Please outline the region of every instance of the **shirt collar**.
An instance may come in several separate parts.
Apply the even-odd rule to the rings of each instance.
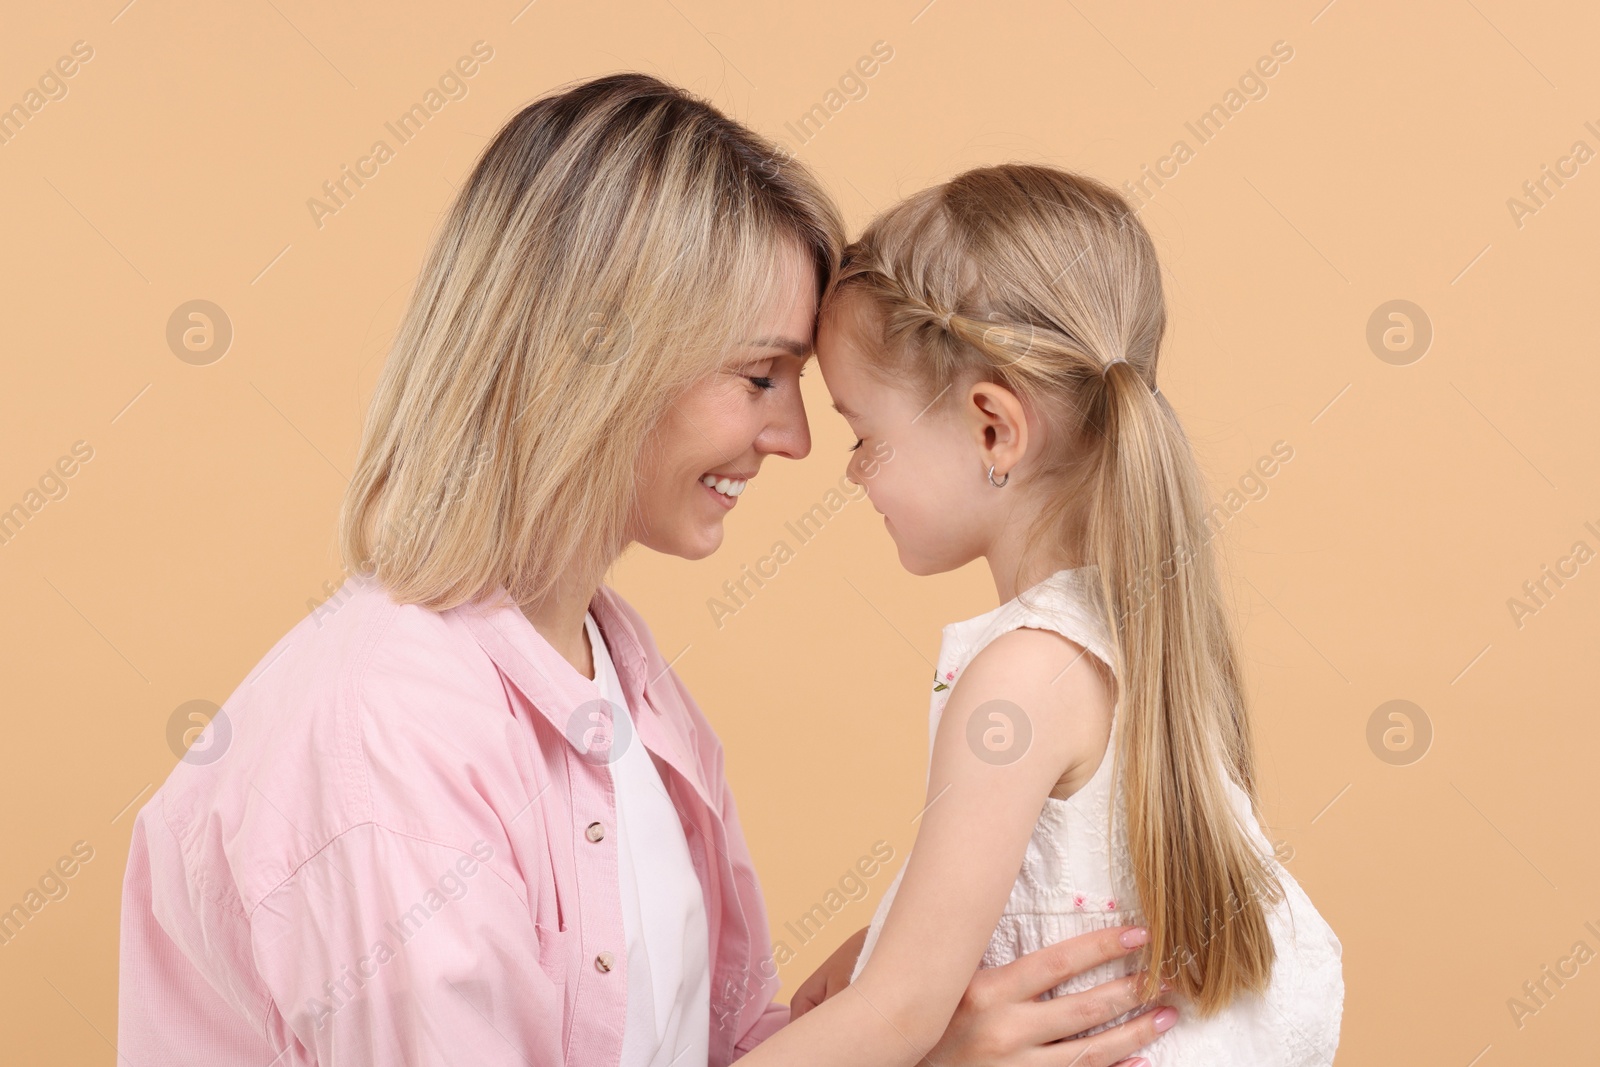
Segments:
[[[602,583],[589,604],[618,675],[639,740],[689,782],[706,805],[716,812],[721,806],[710,797],[692,737],[689,715],[665,715],[662,709],[681,701],[674,682],[647,629],[641,633],[620,595]],[[600,697],[597,682],[582,675],[548,643],[512,599],[501,584],[488,597],[447,611],[463,623],[499,668],[574,749],[579,747],[568,722],[575,708]]]

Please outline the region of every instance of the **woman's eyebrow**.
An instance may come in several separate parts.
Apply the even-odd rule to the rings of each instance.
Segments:
[[[776,337],[763,337],[748,342],[749,346],[755,348],[779,349],[789,354],[799,357],[807,357],[811,353],[812,347],[810,340],[803,341],[792,338]]]

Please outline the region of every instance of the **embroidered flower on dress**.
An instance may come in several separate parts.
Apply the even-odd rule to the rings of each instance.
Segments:
[[[1116,908],[1116,903],[1114,899],[1108,899],[1106,903],[1106,909],[1113,912]]]
[[[1074,906],[1080,909],[1084,907],[1086,903],[1086,896],[1079,894],[1074,896]]]
[[[944,676],[944,680],[940,680],[937,670],[936,669],[934,677],[936,683],[933,690],[935,692],[939,692],[949,688],[949,683],[954,681],[955,675],[955,671],[947,671]]]

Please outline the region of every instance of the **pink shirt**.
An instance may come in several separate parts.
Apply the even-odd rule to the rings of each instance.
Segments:
[[[615,1065],[621,1055],[628,985],[611,775],[606,763],[579,748],[599,689],[550,647],[501,589],[489,600],[440,613],[394,603],[377,584],[352,580],[281,639],[232,694],[203,737],[138,813],[123,890],[118,1045],[132,1063],[256,1067],[350,1064]],[[658,758],[702,887],[711,944],[711,1067],[732,1063],[788,1021],[771,955],[763,900],[724,773],[722,745],[631,606],[604,585],[590,602],[627,695],[639,741]]]

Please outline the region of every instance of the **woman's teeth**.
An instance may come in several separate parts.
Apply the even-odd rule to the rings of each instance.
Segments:
[[[747,483],[745,480],[734,480],[726,478],[718,478],[714,475],[706,474],[700,480],[701,484],[714,489],[725,496],[736,497],[742,493]]]

